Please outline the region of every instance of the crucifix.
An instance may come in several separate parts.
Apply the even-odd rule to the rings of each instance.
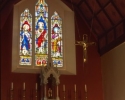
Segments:
[[[83,61],[86,62],[87,60],[87,50],[88,46],[97,44],[94,42],[88,42],[88,35],[87,34],[83,34],[83,41],[75,41],[78,42],[74,45],[79,45],[83,47]]]

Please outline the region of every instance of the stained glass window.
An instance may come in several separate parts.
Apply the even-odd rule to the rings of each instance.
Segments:
[[[19,60],[20,58],[19,63],[21,65],[31,65],[32,61],[32,16],[29,12],[29,9],[25,9],[23,13],[21,14],[20,19],[20,49],[19,53],[20,57]]]
[[[75,33],[74,16],[74,12],[68,7],[60,0],[30,0],[30,2],[27,0],[23,0],[18,3],[14,4],[13,15],[13,25],[12,50],[12,72],[29,73],[39,73],[42,67],[49,65],[53,66],[58,67],[59,70],[61,74],[71,75],[76,74],[76,63],[75,42]],[[72,55],[72,60],[71,58]]]
[[[62,67],[63,65],[63,50],[62,33],[62,20],[59,16],[57,12],[55,11],[50,20],[51,24],[50,22],[51,27],[50,29],[51,31],[49,35],[48,32],[48,6],[45,1],[46,0],[38,0],[38,1],[35,6],[35,31],[33,35],[32,34],[32,17],[30,13],[29,14],[29,9],[25,9],[23,13],[21,14],[20,21],[20,65],[32,65],[32,58],[34,62],[35,60],[35,66],[46,66],[48,61],[48,42],[49,44],[48,39],[51,39],[49,40],[50,42],[51,54],[50,58],[51,56],[52,61],[49,62],[51,62],[58,67]],[[33,44],[33,46],[34,48],[32,53],[32,46]],[[32,37],[34,42],[32,43]],[[35,57],[32,57],[32,55],[35,55]]]
[[[58,67],[62,67],[63,65],[63,48],[62,44],[63,46],[62,37],[62,20],[59,16],[57,12],[54,12],[54,14],[51,18],[51,55],[53,62],[53,64],[57,66]]]
[[[38,66],[45,66],[47,65],[48,55],[48,6],[45,2],[44,0],[40,0],[36,3],[35,10],[35,65]]]

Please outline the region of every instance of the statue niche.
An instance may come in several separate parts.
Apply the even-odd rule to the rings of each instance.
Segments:
[[[47,87],[48,93],[47,97],[50,99],[55,98],[55,90],[56,84],[56,80],[51,73],[49,78],[48,76],[48,82]]]
[[[44,86],[44,98],[43,96],[42,100],[60,100],[58,94],[58,88],[59,82],[60,84],[59,77],[60,75],[57,67],[51,66],[51,63],[50,66],[42,67],[42,70],[40,76],[41,80],[41,84],[45,85]]]

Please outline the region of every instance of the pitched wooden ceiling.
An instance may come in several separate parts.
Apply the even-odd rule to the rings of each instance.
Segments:
[[[63,2],[67,5],[72,9],[77,9],[78,14],[84,19],[89,27],[92,28],[92,33],[95,38],[97,42],[98,48],[98,52],[102,55],[116,46],[125,41],[125,29],[124,31],[125,23],[125,0],[60,0]],[[7,8],[8,8],[7,6],[11,5],[9,4],[14,4],[20,1],[21,0],[4,0],[0,1],[0,10],[1,12]],[[93,20],[93,24],[92,22]]]
[[[92,33],[98,42],[98,47],[100,55],[102,55],[116,46],[125,41],[125,29],[124,31],[125,23],[125,0],[61,0],[66,4],[72,9],[73,7],[79,11],[79,13],[83,18],[86,22],[90,28],[91,29],[92,27]],[[92,22],[93,19],[93,24]]]

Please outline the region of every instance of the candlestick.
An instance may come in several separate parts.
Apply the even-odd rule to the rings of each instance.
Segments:
[[[22,90],[23,94],[22,93],[23,100],[25,100],[25,90],[26,92],[25,87],[25,81],[23,84],[23,92]]]
[[[11,90],[13,90],[13,81],[11,84]]]
[[[36,84],[36,91],[37,89],[37,82]]]
[[[63,91],[64,96],[64,100],[65,100],[65,91]]]
[[[63,91],[65,91],[65,85],[63,85]]]
[[[13,100],[13,81],[11,84],[10,94],[10,98],[12,99],[9,100]]]
[[[87,92],[87,85],[85,83],[85,92]]]
[[[75,100],[76,100],[76,89],[76,84],[74,85],[75,91],[74,93],[75,93],[74,95],[75,97]]]
[[[58,84],[57,86],[57,97],[58,95]]]
[[[76,93],[76,84],[74,85],[75,91]]]
[[[37,100],[37,88],[36,90],[36,96],[35,94],[36,100]]]
[[[25,81],[23,84],[23,88],[25,91]]]

